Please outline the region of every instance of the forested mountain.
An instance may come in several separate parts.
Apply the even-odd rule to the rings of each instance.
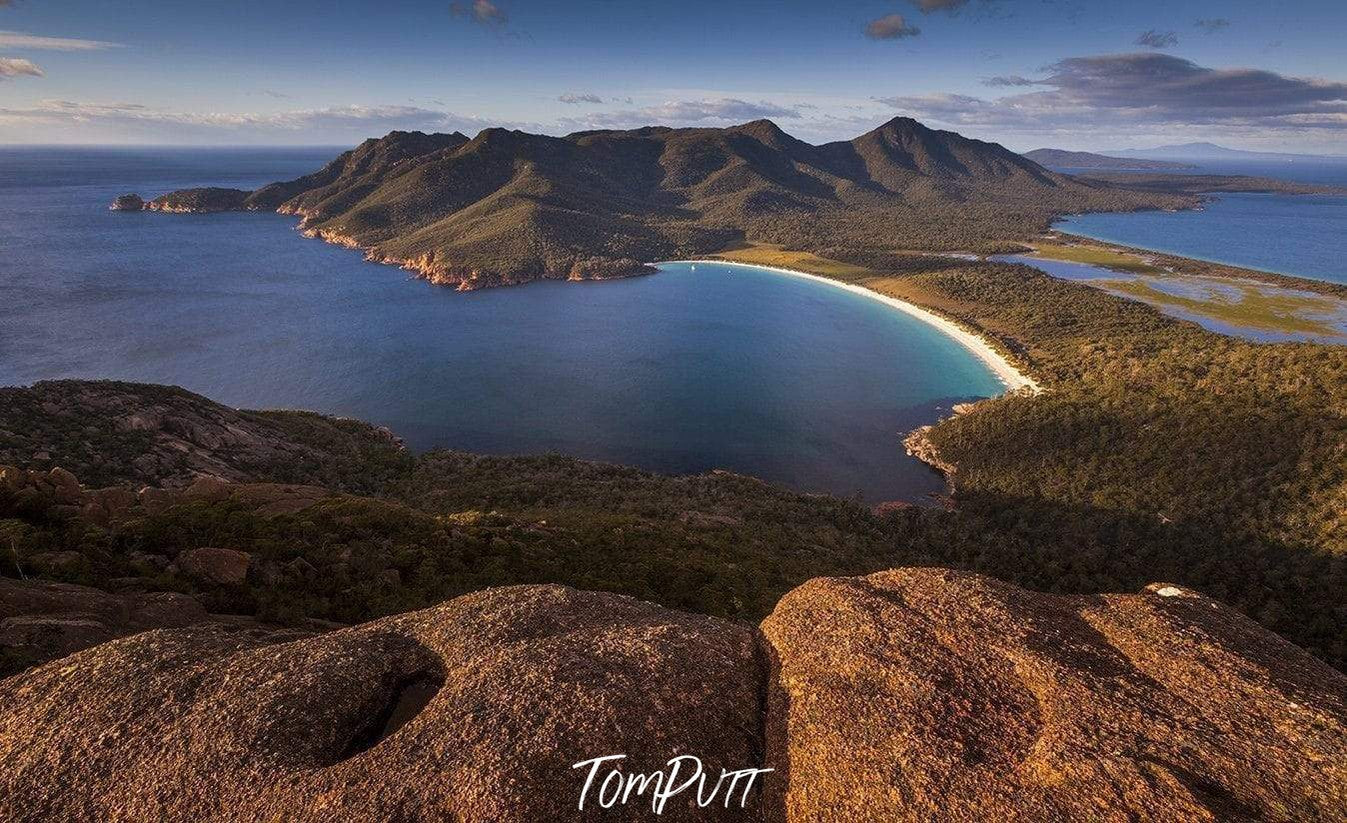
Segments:
[[[781,243],[816,252],[913,249],[931,251],[1002,249],[1065,212],[1183,206],[1196,201],[1186,195],[1135,191],[1055,173],[1001,146],[927,128],[913,119],[897,118],[854,139],[817,146],[797,140],[766,119],[727,128],[647,128],[625,131],[590,131],[557,138],[492,127],[474,137],[398,132],[364,143],[312,175],[246,192],[223,189],[191,189],[152,199],[145,208],[165,211],[271,210],[300,215],[309,234],[367,250],[372,259],[404,265],[437,282],[472,288],[544,278],[601,278],[641,272],[651,261],[713,252],[737,241]]]

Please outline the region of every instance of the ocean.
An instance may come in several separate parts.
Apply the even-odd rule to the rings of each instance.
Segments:
[[[1347,283],[1347,197],[1338,196],[1235,193],[1216,195],[1201,211],[1116,213],[1076,215],[1057,222],[1056,229],[1100,240],[1221,263],[1337,283]],[[1347,187],[1347,162],[1292,162],[1210,162],[1184,173],[1252,175],[1299,182]]]
[[[942,478],[903,451],[902,435],[948,414],[952,403],[1001,393],[1002,385],[971,353],[936,329],[873,300],[822,284],[754,268],[669,263],[654,275],[610,282],[545,283],[468,293],[427,285],[396,268],[365,262],[359,253],[298,236],[293,218],[267,213],[187,215],[107,211],[112,197],[128,191],[150,196],[194,184],[249,188],[313,171],[338,153],[332,148],[278,150],[0,149],[0,386],[56,378],[108,378],[180,385],[236,407],[301,408],[359,418],[390,427],[418,450],[440,447],[491,453],[557,452],[679,474],[727,468],[808,491],[881,500],[920,501],[943,488]]]

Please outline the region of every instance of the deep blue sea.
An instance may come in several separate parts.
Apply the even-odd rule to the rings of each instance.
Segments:
[[[825,284],[742,267],[672,264],[653,276],[601,283],[544,283],[464,294],[411,279],[400,269],[364,262],[359,253],[298,236],[291,218],[262,213],[183,215],[109,212],[106,204],[128,190],[148,196],[191,185],[255,186],[313,171],[337,153],[320,150],[0,150],[0,386],[60,377],[109,378],[177,384],[234,406],[303,408],[364,419],[392,428],[418,450],[436,446],[495,453],[558,452],[677,473],[726,468],[812,491],[915,501],[944,487],[940,477],[903,453],[901,434],[943,416],[959,400],[998,394],[1003,388],[987,368],[960,345],[906,314]]]
[[[1251,194],[1219,194],[1200,211],[1116,213],[1072,216],[1055,224],[1061,230],[1106,241],[1222,263],[1338,283],[1347,283],[1347,196]],[[1188,174],[1240,174],[1347,187],[1347,162],[1283,162],[1207,162]]]

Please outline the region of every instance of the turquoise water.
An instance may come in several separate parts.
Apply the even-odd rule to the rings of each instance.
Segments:
[[[299,237],[290,218],[269,214],[170,215],[108,212],[106,203],[125,190],[151,195],[190,184],[252,186],[312,171],[334,153],[325,149],[288,151],[178,151],[162,153],[53,150],[0,151],[0,385],[62,377],[109,378],[177,384],[238,407],[302,407],[386,424],[418,449],[440,446],[491,453],[558,452],[679,473],[726,468],[813,491],[912,501],[944,487],[940,477],[903,453],[901,434],[944,415],[952,403],[1004,390],[987,368],[960,345],[912,317],[836,287],[750,268],[670,263],[652,276],[601,283],[544,283],[464,294],[409,279],[400,269],[363,262],[359,253]]]
[[[1347,197],[1310,195],[1222,194],[1199,210],[1171,212],[1104,213],[1073,216],[1058,222],[1054,228],[1095,239],[1221,263],[1337,283],[1347,283]]]

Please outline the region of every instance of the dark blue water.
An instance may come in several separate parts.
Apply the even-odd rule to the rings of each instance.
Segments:
[[[1254,194],[1221,194],[1199,211],[1077,215],[1058,222],[1055,228],[1096,239],[1226,264],[1338,283],[1347,283],[1347,197],[1307,195]],[[1204,161],[1197,168],[1174,173],[1248,175],[1306,183],[1347,187],[1347,161],[1268,162],[1260,161]]]
[[[1197,167],[1189,170],[1174,170],[1175,173],[1217,175],[1239,175],[1270,178],[1295,182],[1335,186],[1347,186],[1347,159],[1316,158],[1295,160],[1242,159],[1183,161]]]
[[[1148,174],[1156,173],[1198,175],[1238,175],[1270,178],[1294,182],[1347,187],[1347,158],[1319,158],[1285,161],[1260,159],[1210,160],[1197,161],[1180,158],[1168,158],[1194,167],[1183,169],[1138,170],[1131,173]],[[1130,170],[1086,169],[1066,167],[1052,167],[1070,173],[1087,175],[1093,172],[1122,172]]]
[[[1338,283],[1347,283],[1347,197],[1264,194],[1222,194],[1199,210],[1172,212],[1149,211],[1126,214],[1093,214],[1073,216],[1058,222],[1055,228],[1095,239],[1226,264]]]
[[[677,473],[727,468],[813,491],[863,495],[866,500],[917,499],[942,487],[942,481],[901,449],[901,433],[940,417],[954,401],[1002,392],[995,377],[963,347],[922,323],[872,300],[823,284],[742,267],[672,264],[657,275],[603,283],[545,283],[465,294],[415,281],[396,268],[363,262],[359,253],[299,237],[290,218],[272,214],[173,215],[108,212],[110,198],[127,190],[151,195],[187,185],[252,186],[312,171],[333,155],[326,149],[287,151],[174,151],[169,153],[5,150],[0,160],[0,385],[63,377],[110,378],[177,384],[235,406],[307,408],[386,424],[418,448],[441,446],[493,453],[530,453],[550,450]]]

